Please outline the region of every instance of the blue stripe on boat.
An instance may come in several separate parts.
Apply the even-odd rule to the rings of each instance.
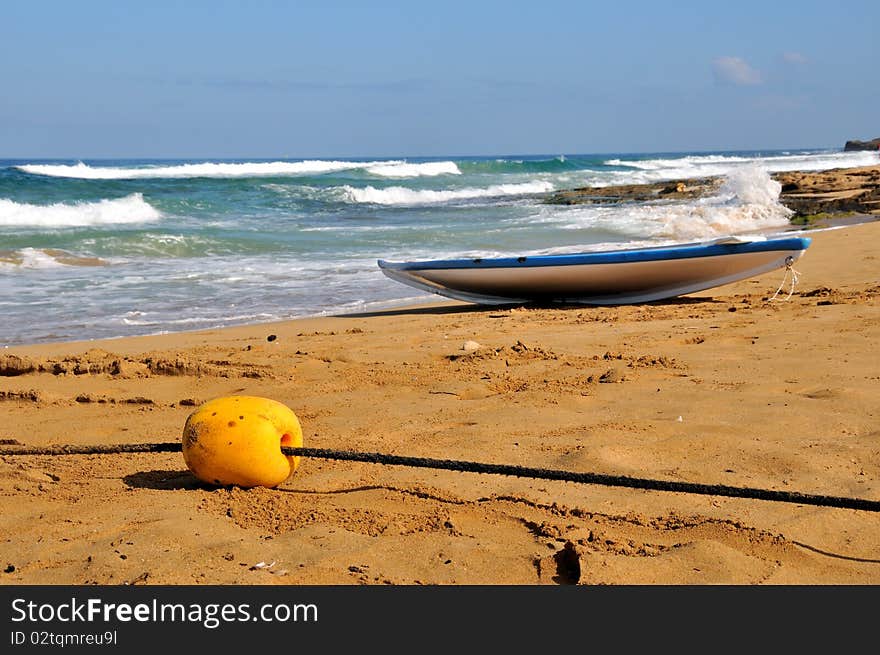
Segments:
[[[811,242],[810,238],[798,237],[734,243],[700,243],[683,245],[654,247],[613,251],[497,258],[482,258],[417,261],[396,263],[383,260],[378,261],[379,267],[397,270],[500,268],[505,267],[526,267],[624,263],[680,259],[757,252],[795,250],[799,251],[807,249]]]

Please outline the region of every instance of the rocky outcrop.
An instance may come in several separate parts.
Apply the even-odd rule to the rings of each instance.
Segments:
[[[655,200],[677,200],[695,198],[705,196],[719,189],[723,181],[720,177],[668,181],[656,183],[634,184],[600,187],[584,187],[554,192],[547,199],[547,203],[568,205],[581,204],[604,204],[626,202],[641,202]]]
[[[880,150],[880,138],[876,138],[869,141],[851,140],[845,142],[844,151],[873,151]]]
[[[859,168],[839,169],[817,172],[799,172],[795,171],[776,173],[770,176],[782,185],[779,202],[795,212],[794,218],[823,213],[855,212],[861,214],[880,214],[880,167],[873,166]],[[721,177],[675,180],[647,184],[636,184],[601,187],[584,187],[555,192],[547,196],[546,201],[551,204],[609,204],[666,200],[681,200],[709,196],[717,192],[723,182]]]
[[[863,214],[880,213],[880,167],[861,167],[863,168],[838,169],[816,172],[783,172],[771,176],[783,185],[779,201],[794,212],[796,216],[804,216],[822,213],[834,213],[853,212]]]

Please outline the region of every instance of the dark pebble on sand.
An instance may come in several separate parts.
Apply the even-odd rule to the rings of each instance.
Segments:
[[[273,334],[269,334],[267,338],[267,341],[271,342],[276,340],[277,338],[277,336]]]
[[[624,381],[625,377],[619,370],[615,369],[609,369],[603,374],[599,377],[599,383],[619,383]]]

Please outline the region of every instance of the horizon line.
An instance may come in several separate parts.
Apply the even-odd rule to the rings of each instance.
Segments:
[[[260,155],[234,156],[230,155],[142,156],[110,156],[106,155],[90,156],[36,156],[32,155],[16,156],[0,155],[0,161],[23,160],[66,161],[103,161],[126,160],[161,161],[185,160],[190,161],[200,160],[204,161],[211,160],[229,161],[233,160],[262,161],[277,161],[282,160],[305,161],[313,160],[322,161],[332,160],[355,161],[370,159],[379,160],[412,159],[437,159],[509,157],[548,157],[552,158],[586,156],[633,155],[643,156],[648,155],[736,153],[811,151],[823,150],[845,152],[843,146],[825,146],[796,146],[776,148],[699,149],[642,151],[553,152],[524,152],[464,154],[423,155],[407,154],[385,155]]]

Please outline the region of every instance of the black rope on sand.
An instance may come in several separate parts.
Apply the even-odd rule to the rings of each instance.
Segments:
[[[0,456],[17,455],[49,455],[53,456],[70,455],[110,454],[125,453],[136,453],[145,452],[149,453],[182,452],[182,446],[181,442],[167,442],[163,443],[125,444],[111,444],[82,446],[70,445],[41,447],[21,446],[5,446],[0,449]]]
[[[487,474],[495,474],[527,478],[640,489],[771,501],[876,512],[880,512],[880,501],[786,491],[640,478],[594,473],[477,462],[394,455],[379,453],[346,451],[330,449],[297,447],[281,447],[283,455],[325,459]],[[17,455],[60,455],[181,452],[180,442],[82,446],[27,447],[0,447],[0,456]]]

